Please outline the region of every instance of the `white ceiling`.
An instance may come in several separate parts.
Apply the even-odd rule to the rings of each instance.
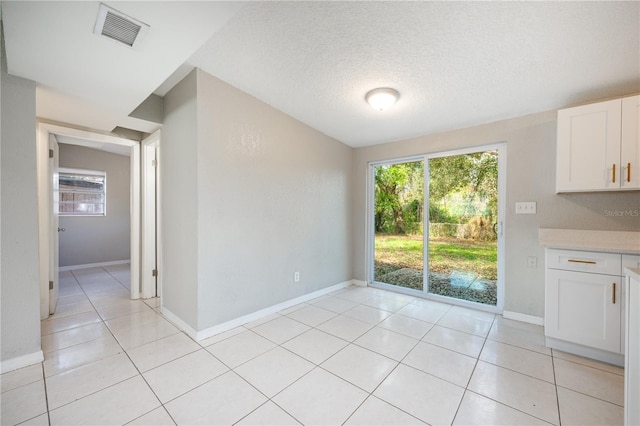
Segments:
[[[8,68],[8,73],[37,82],[37,114],[41,117],[106,131],[118,126],[149,132],[159,126],[128,118],[129,114],[141,103],[240,9],[244,4],[229,2],[169,2],[157,1],[105,2],[117,10],[151,26],[139,48],[131,48],[107,38],[93,34],[100,2],[91,1],[2,1],[2,12]]]
[[[68,136],[59,135],[55,135],[56,141],[62,144],[83,146],[84,147],[108,152],[119,155],[131,157],[131,147],[127,145],[91,140],[82,139]]]
[[[195,65],[332,137],[356,147],[464,127],[640,91],[640,2],[257,2],[248,4],[217,2],[108,2],[111,6],[152,26],[139,51],[121,46],[92,34],[98,2],[2,2],[9,72],[38,82],[38,114],[44,117],[108,131],[117,125],[150,132],[155,125],[126,116],[152,92],[163,95]],[[393,108],[381,113],[369,108],[363,97],[368,90],[382,86],[394,87],[402,96]]]

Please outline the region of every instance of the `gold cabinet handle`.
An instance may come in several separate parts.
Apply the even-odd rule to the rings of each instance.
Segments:
[[[612,169],[612,183],[615,183],[616,181],[616,166],[617,165],[613,164]]]
[[[579,260],[569,259],[568,262],[575,263],[592,264],[596,264],[596,262],[594,261]]]
[[[612,286],[612,303],[615,304],[616,304],[616,283],[614,282]]]
[[[628,163],[627,168],[627,182],[630,182],[631,178],[631,174],[630,170],[631,166],[631,163]]]

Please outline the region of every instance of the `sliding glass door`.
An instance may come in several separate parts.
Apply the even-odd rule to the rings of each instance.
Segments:
[[[423,291],[424,247],[423,227],[424,217],[424,160],[387,164],[374,166],[374,265],[373,269],[374,281],[415,290]]]
[[[385,286],[433,298],[470,304],[480,304],[486,307],[501,309],[500,255],[502,248],[503,186],[500,175],[503,146],[494,146],[479,150],[469,150],[423,156],[400,162],[372,164],[370,214],[373,238],[371,275],[370,282],[374,285]]]
[[[498,150],[487,150],[479,152],[438,157],[428,159],[428,249],[427,253],[429,282],[428,289],[429,293],[493,306],[497,305],[498,235]]]

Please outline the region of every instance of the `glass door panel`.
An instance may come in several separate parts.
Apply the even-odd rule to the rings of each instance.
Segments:
[[[374,205],[374,281],[416,290],[423,291],[424,247],[423,225],[424,211],[424,161],[408,162],[375,166]]]
[[[497,284],[498,238],[497,232],[498,214],[498,150],[490,150],[482,152],[428,159],[428,253],[428,293],[489,305],[497,306]]]

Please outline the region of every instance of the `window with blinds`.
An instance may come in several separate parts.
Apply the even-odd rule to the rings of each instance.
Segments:
[[[60,169],[59,174],[59,201],[58,205],[59,215],[64,216],[106,216],[106,173],[101,171]]]

